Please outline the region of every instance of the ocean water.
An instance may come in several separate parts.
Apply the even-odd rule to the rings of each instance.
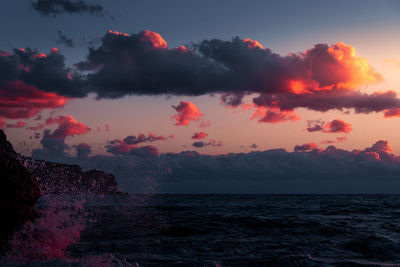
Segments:
[[[24,227],[14,236],[10,251],[2,261],[2,265],[89,266],[400,266],[400,195],[119,195],[90,198],[86,197],[76,197],[41,200],[37,207],[44,213],[42,218]]]

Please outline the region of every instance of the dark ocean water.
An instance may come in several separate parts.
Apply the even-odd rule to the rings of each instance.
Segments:
[[[42,263],[50,265],[99,266],[304,266],[400,266],[400,196],[396,195],[151,195],[124,195],[120,196],[86,199],[75,212],[66,214],[80,223],[72,223],[67,220],[60,225],[66,225],[64,231],[56,235],[56,240],[78,232],[78,236],[64,245],[63,256],[42,258]],[[17,258],[26,249],[25,245],[18,248]],[[24,262],[32,263],[33,256],[28,256]],[[74,231],[69,232],[68,227],[76,227]],[[59,206],[66,204],[58,201]],[[61,213],[53,211],[53,215]]]

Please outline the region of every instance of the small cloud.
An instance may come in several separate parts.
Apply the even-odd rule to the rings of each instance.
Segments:
[[[71,48],[75,46],[73,40],[73,39],[67,37],[63,34],[61,30],[58,30],[58,38],[57,42],[60,44],[64,44],[67,47]]]
[[[196,134],[195,132],[191,138],[194,139],[203,139],[207,137],[208,135],[207,133],[203,132],[197,132]]]
[[[32,3],[32,7],[43,16],[56,16],[60,14],[78,14],[85,13],[93,15],[98,14],[103,14],[103,7],[99,4],[88,4],[83,0],[37,0]]]
[[[198,121],[203,114],[202,115],[200,111],[196,105],[190,102],[180,101],[180,104],[177,106],[172,106],[177,112],[178,114],[171,117],[171,119],[175,119],[176,121],[175,125],[178,126],[184,126],[189,125],[190,121]]]

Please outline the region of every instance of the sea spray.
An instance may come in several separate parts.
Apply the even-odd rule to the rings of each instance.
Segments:
[[[85,198],[83,195],[67,196],[46,195],[40,199],[36,206],[40,213],[40,217],[33,221],[25,223],[11,238],[8,245],[9,249],[2,261],[5,262],[13,262],[19,264],[37,262],[45,262],[56,259],[69,257],[65,253],[68,246],[78,241],[83,230],[87,222],[85,218],[87,215],[84,208]]]

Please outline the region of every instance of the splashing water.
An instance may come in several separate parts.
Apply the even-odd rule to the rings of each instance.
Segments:
[[[1,262],[10,262],[18,264],[37,262],[44,262],[61,258],[68,259],[67,255],[65,255],[65,251],[68,246],[78,241],[87,221],[85,220],[86,214],[84,208],[85,198],[82,196],[62,196],[46,195],[40,199],[36,206],[41,214],[40,217],[32,222],[25,223],[20,230],[15,233],[8,244],[9,249]]]

